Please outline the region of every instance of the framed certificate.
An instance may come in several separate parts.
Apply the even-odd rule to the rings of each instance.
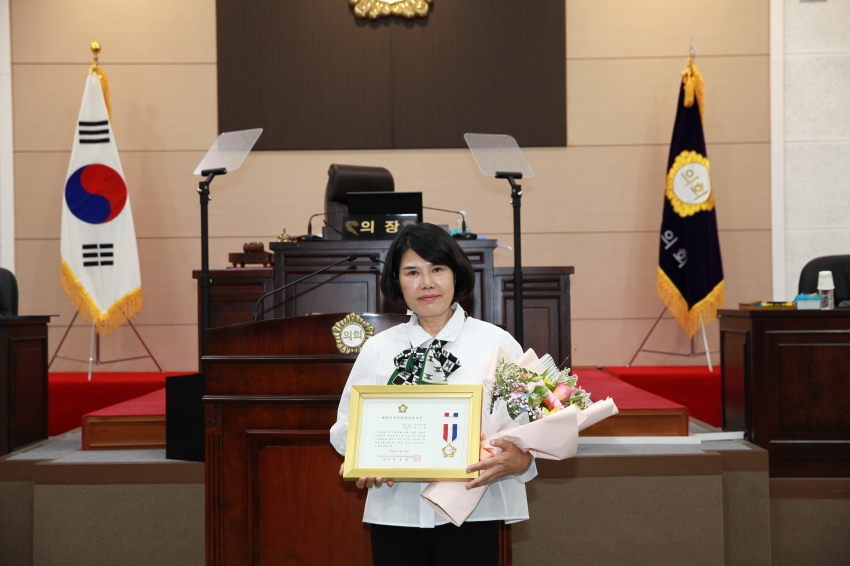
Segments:
[[[478,476],[478,472],[466,473],[466,467],[479,461],[482,391],[481,385],[361,386],[352,387],[346,452],[343,476],[345,480],[355,480],[361,477],[374,476],[397,481],[467,481]]]

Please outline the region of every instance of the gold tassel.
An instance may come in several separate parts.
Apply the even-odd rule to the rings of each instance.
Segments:
[[[104,313],[100,309],[82,285],[66,262],[62,258],[61,263],[61,274],[62,286],[75,308],[88,323],[94,321],[96,330],[100,336],[108,336],[131,318],[140,312],[142,308],[141,288],[136,288],[119,299]]]
[[[111,123],[112,121],[110,94],[108,79],[104,69],[99,66],[99,54],[101,47],[99,43],[95,41],[90,46],[94,56],[89,72],[89,74],[95,74],[98,78],[103,94],[108,115]]]
[[[686,108],[692,107],[695,99],[697,100],[700,112],[701,119],[704,124],[705,98],[705,86],[703,78],[701,74],[698,70],[692,58],[688,57],[686,67],[683,71],[684,99],[683,103]]]
[[[707,325],[717,317],[717,309],[723,307],[725,300],[724,281],[719,282],[708,295],[689,309],[686,301],[676,286],[659,266],[658,271],[657,291],[659,296],[685,332],[688,338],[693,337],[700,328],[700,319]]]

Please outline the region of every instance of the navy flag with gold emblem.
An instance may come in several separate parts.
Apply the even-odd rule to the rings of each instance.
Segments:
[[[724,280],[716,219],[715,202],[703,132],[704,98],[705,89],[703,79],[690,57],[683,75],[669,156],[661,231],[657,289],[659,296],[690,338],[699,330],[701,320],[706,324],[715,318],[717,309],[722,307],[724,302]]]

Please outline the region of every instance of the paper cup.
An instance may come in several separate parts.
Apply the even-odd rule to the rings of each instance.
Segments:
[[[831,271],[819,271],[817,290],[833,290],[835,287],[833,279],[833,275]]]

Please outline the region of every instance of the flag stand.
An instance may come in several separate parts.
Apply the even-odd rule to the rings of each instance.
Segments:
[[[686,354],[675,352],[660,351],[645,349],[644,347],[663,316],[668,309],[665,306],[626,367],[631,367],[638,355],[642,352],[652,353],[692,358],[704,354],[707,360],[707,364],[710,372],[713,372],[713,365],[711,361],[710,354],[715,353],[719,353],[718,351],[710,352],[704,323],[701,316],[700,323],[703,338],[704,348],[704,352],[697,352],[695,349],[695,342],[694,337],[690,337],[690,352]]]
[[[95,323],[92,321],[92,334],[90,344],[90,354],[88,359],[83,359],[60,356],[58,354],[79,313],[75,313],[54,354],[48,366],[49,370],[56,358],[85,363],[88,363],[88,380],[91,381],[92,369],[92,365],[102,365],[134,360],[150,358],[153,361],[160,373],[164,372],[159,364],[135,327],[129,319],[127,321],[129,325],[144,348],[146,352],[146,356],[139,356],[110,360],[101,360],[100,353],[100,336],[95,330]]]

